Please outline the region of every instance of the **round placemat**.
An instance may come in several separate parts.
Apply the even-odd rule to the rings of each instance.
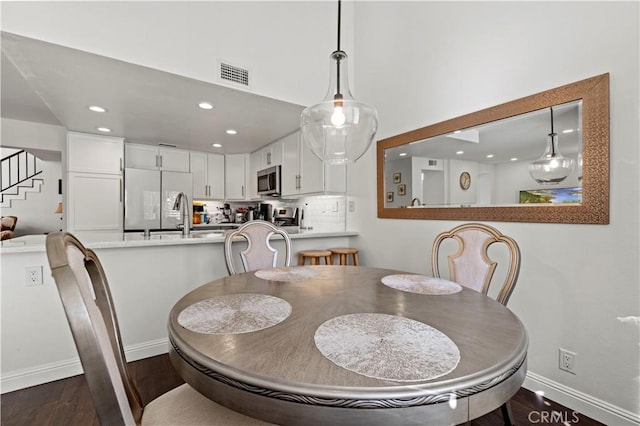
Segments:
[[[292,308],[290,304],[284,300],[273,296],[258,294],[233,294],[229,295],[219,296],[201,301],[191,305],[180,312],[177,319],[178,323],[183,327],[191,331],[204,334],[235,334],[246,333],[264,329],[275,325],[281,322],[291,314]]]
[[[462,287],[458,284],[448,280],[421,275],[411,274],[397,274],[383,277],[381,280],[384,285],[402,291],[414,293],[433,295],[442,295],[453,294],[461,291]]]
[[[263,279],[277,281],[294,281],[308,279],[316,277],[320,275],[319,269],[308,266],[299,266],[297,267],[281,267],[262,269],[255,272],[256,276]]]
[[[316,331],[314,338],[316,346],[323,355],[338,366],[365,376],[385,380],[408,382],[430,380],[447,374],[456,368],[460,360],[460,352],[454,342],[442,332],[426,324],[413,320],[393,315],[370,313],[357,313],[337,317],[324,322]]]

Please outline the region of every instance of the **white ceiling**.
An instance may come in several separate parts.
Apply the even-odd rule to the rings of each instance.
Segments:
[[[251,152],[298,129],[300,113],[304,107],[221,85],[216,85],[70,48],[3,32],[1,42],[2,51],[1,76],[1,115],[5,118],[65,126],[68,130],[96,134],[100,134],[96,127],[107,127],[113,130],[109,135],[123,137],[128,141],[149,144],[163,143],[186,149],[229,154]],[[101,105],[109,110],[105,113],[93,113],[86,108],[90,105]],[[211,110],[202,110],[196,105],[202,101],[210,101],[215,107]],[[237,135],[227,135],[225,131],[231,128],[237,130]],[[222,143],[223,148],[212,148],[212,143]]]

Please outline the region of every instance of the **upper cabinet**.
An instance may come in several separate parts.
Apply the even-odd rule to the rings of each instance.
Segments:
[[[72,172],[121,174],[123,166],[123,139],[121,138],[93,135],[80,133],[70,132],[67,135],[67,171]]]
[[[117,138],[69,132],[67,136],[67,183],[65,213],[67,217],[67,228],[68,232],[85,231],[123,231],[123,190],[122,183],[123,138]]]
[[[190,160],[189,151],[171,148],[153,146],[127,143],[125,146],[125,166],[131,168],[158,170],[184,172],[190,172]]]
[[[302,140],[300,132],[296,132],[282,139],[283,146],[281,183],[283,197],[323,193],[330,193],[341,194],[346,192],[346,165],[325,165],[320,159],[316,157]]]
[[[244,200],[248,199],[248,193],[246,184],[247,164],[249,160],[249,154],[231,154],[225,156],[225,200]]]
[[[190,169],[193,176],[193,195],[194,199],[215,199],[220,200],[224,199],[225,171],[225,162],[224,155],[199,152],[190,152]]]

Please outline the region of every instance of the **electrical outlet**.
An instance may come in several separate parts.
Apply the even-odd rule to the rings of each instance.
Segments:
[[[348,203],[348,208],[351,213],[355,212],[355,201],[351,200]]]
[[[26,274],[26,286],[36,286],[43,285],[43,266],[29,266],[25,268]]]
[[[559,351],[559,368],[564,371],[574,374],[576,374],[575,366],[576,358],[576,353],[560,348]]]

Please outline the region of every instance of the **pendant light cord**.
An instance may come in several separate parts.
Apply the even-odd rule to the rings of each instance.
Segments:
[[[341,30],[341,0],[338,0],[338,14],[337,37],[337,52],[341,51],[340,50]],[[336,96],[342,98],[340,91],[340,58],[338,55],[336,58],[337,76],[336,74],[337,79]]]
[[[551,144],[552,156],[553,157],[557,156],[555,151],[556,147],[553,139],[555,134],[554,129],[553,108],[551,106],[550,108],[551,128],[551,132],[549,136],[552,138]]]
[[[337,51],[340,51],[341,29],[341,0],[338,0],[338,17],[337,36]]]

